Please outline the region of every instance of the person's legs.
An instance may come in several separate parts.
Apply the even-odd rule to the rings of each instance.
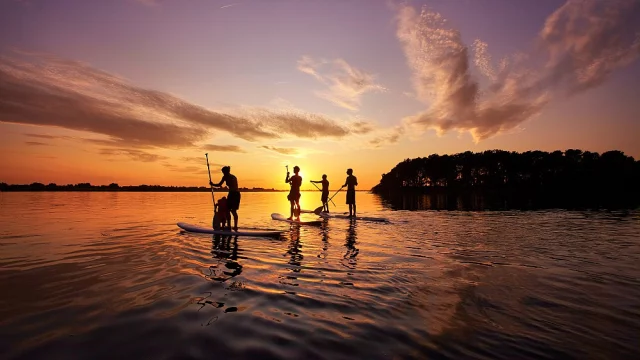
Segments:
[[[290,200],[290,217],[287,219],[291,220],[293,219],[294,209],[295,201],[291,199]]]
[[[231,212],[233,216],[234,220],[234,230],[238,231],[238,217],[237,210],[233,209]],[[229,218],[228,221],[229,229],[231,226],[231,221]]]
[[[212,226],[214,230],[218,230],[220,227],[219,215],[218,212],[214,212],[214,215],[212,221]]]
[[[347,201],[346,201],[349,206],[349,216],[355,216],[355,191],[349,190],[347,192]]]
[[[240,192],[234,191],[229,191],[227,199],[228,203],[228,208],[229,212],[233,215],[234,221],[234,228],[237,232],[238,226],[238,216],[237,211],[239,208],[241,196]],[[228,229],[231,229],[231,219],[228,213],[227,218]]]
[[[297,211],[296,213],[296,217],[299,222],[300,218],[300,210],[299,197],[295,202]]]

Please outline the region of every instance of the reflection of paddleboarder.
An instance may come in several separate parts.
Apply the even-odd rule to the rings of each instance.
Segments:
[[[345,242],[346,252],[343,258],[347,260],[350,268],[354,268],[356,264],[356,258],[359,253],[359,249],[355,245],[357,241],[356,224],[356,220],[351,218],[349,227],[347,231],[346,241]]]
[[[327,180],[327,176],[328,175],[324,174],[321,181],[315,181],[311,180],[311,183],[320,183],[322,184],[322,188],[321,199],[323,206],[323,210],[321,211],[328,212],[329,212],[328,202],[329,190],[329,181]]]
[[[354,217],[356,216],[355,188],[358,184],[357,179],[353,174],[353,170],[349,168],[347,171],[347,177],[345,183],[342,187],[347,187],[346,202],[349,206],[349,216]]]
[[[287,197],[290,202],[291,206],[290,211],[290,216],[287,220],[292,220],[295,212],[296,220],[300,221],[300,204],[299,202],[301,194],[300,193],[300,189],[302,182],[302,178],[298,174],[300,170],[299,166],[294,166],[293,170],[295,175],[291,177],[289,172],[287,171],[285,182],[290,184],[291,188],[290,192]]]
[[[238,229],[238,216],[237,211],[239,208],[241,196],[238,186],[238,181],[236,177],[230,173],[230,166],[224,166],[221,170],[223,174],[223,177],[219,183],[215,184],[210,181],[211,186],[221,187],[225,181],[229,191],[227,198],[227,207],[233,216],[234,220],[234,230],[237,231]]]

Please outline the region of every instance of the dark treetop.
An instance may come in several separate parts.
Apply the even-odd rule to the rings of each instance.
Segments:
[[[640,203],[640,162],[620,151],[609,151],[601,154],[573,149],[563,151],[546,152],[540,151],[530,151],[522,153],[494,150],[478,153],[466,152],[453,155],[441,155],[434,154],[427,157],[404,160],[395,166],[389,173],[383,174],[380,183],[373,188],[373,192],[390,198],[410,194],[440,194],[458,196],[484,196],[516,204],[529,204],[524,207],[597,208],[637,207]]]

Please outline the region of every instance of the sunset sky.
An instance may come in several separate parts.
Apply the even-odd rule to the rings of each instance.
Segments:
[[[306,189],[325,172],[335,189],[344,183],[347,168],[352,167],[362,189],[369,189],[400,160],[421,156],[496,149],[515,151],[580,149],[601,152],[616,149],[640,158],[640,0],[523,1],[459,0],[393,1],[337,0],[320,1],[302,0],[219,1],[215,0],[0,0],[0,181],[10,183],[54,183],[208,185],[204,153],[208,151],[214,180],[220,180],[220,164],[229,165],[243,187],[284,188],[285,165],[300,165]]]

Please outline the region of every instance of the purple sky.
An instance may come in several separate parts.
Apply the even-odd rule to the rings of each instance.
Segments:
[[[47,69],[47,58],[84,63],[88,68],[117,76],[135,88],[159,91],[210,110],[233,114],[276,134],[250,139],[220,123],[205,129],[207,137],[161,144],[148,139],[143,152],[164,156],[166,164],[175,164],[178,155],[200,155],[203,143],[233,146],[246,150],[225,154],[226,159],[250,167],[263,163],[280,164],[291,161],[311,164],[348,151],[361,160],[371,186],[398,161],[410,157],[498,148],[517,151],[577,148],[594,151],[617,149],[640,158],[640,103],[635,99],[640,81],[640,64],[632,36],[640,30],[640,15],[629,14],[640,9],[636,0],[607,0],[608,9],[622,8],[618,13],[604,14],[597,1],[549,1],[439,0],[402,2],[353,0],[336,1],[276,0],[253,1],[175,0],[57,0],[0,0],[0,56],[18,61],[46,63],[36,71]],[[124,135],[123,130],[64,122],[65,113],[46,113],[46,117],[60,117],[61,121],[32,120],[38,109],[19,116],[0,102],[0,137],[11,152],[26,146],[9,134],[39,133],[72,136],[69,131],[82,131],[105,140],[118,140],[119,147],[144,141]],[[299,136],[282,128],[295,125],[298,118],[279,118],[277,127],[257,109],[268,111],[292,110],[309,120],[310,136]],[[156,112],[157,105],[134,103],[121,111],[138,113],[143,121],[162,123],[185,120]],[[486,42],[492,70],[486,74],[474,62],[474,40]],[[101,90],[81,88],[81,78],[59,85],[97,99]],[[603,17],[602,22],[589,25],[590,31],[577,31],[588,16]],[[347,160],[326,167],[342,176]],[[540,34],[554,15],[558,20],[545,38]],[[509,59],[509,70],[500,75],[501,59]],[[433,14],[439,14],[447,23],[435,26]],[[421,23],[420,12],[424,4],[429,15]],[[568,56],[553,62],[553,50]],[[60,138],[56,148],[74,147]],[[460,46],[467,47],[468,56],[457,56]],[[331,122],[318,125],[315,116],[321,116]],[[349,131],[335,133],[333,123]],[[31,173],[12,163],[15,172]],[[432,42],[444,39],[448,42],[435,47]],[[616,25],[606,27],[607,15]],[[449,31],[437,36],[440,27]]]

